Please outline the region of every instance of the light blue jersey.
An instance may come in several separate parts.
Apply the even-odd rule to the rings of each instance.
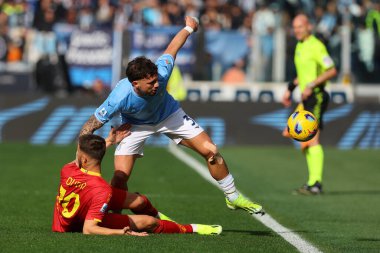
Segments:
[[[164,54],[156,62],[158,69],[158,79],[159,87],[156,94],[153,96],[138,96],[134,90],[132,85],[127,78],[120,80],[117,85],[102,105],[98,107],[94,114],[95,116],[100,122],[105,123],[109,121],[116,113],[121,112],[122,123],[128,123],[140,125],[147,124],[158,124],[180,108],[179,104],[166,90],[168,80],[171,74],[174,64],[174,60],[172,56],[168,54]]]

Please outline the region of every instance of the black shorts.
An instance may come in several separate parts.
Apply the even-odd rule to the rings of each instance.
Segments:
[[[319,129],[323,129],[323,115],[326,110],[327,109],[330,98],[328,93],[324,90],[321,90],[317,91],[313,91],[313,94],[309,97],[306,100],[302,101],[304,109],[311,112],[315,115],[319,122]]]

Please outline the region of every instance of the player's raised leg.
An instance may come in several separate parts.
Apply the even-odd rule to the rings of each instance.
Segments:
[[[184,139],[179,143],[190,148],[196,151],[206,159],[209,171],[212,177],[218,182],[219,186],[223,191],[226,197],[227,207],[231,209],[243,209],[251,213],[263,213],[263,209],[261,205],[257,203],[250,201],[237,191],[234,183],[234,179],[232,175],[229,171],[226,163],[224,159],[218,150],[217,146],[213,143],[211,139],[206,132],[203,131],[198,135],[190,139]]]

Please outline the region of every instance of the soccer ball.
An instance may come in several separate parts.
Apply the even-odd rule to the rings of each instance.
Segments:
[[[304,142],[310,140],[317,134],[318,130],[318,121],[314,115],[310,112],[305,110],[298,110],[300,111],[296,111],[288,118],[287,125],[288,131],[291,137],[296,140],[302,142]]]

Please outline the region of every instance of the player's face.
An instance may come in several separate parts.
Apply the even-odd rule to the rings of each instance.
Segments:
[[[158,76],[156,75],[151,77],[150,77],[134,81],[132,83],[134,87],[135,92],[139,95],[142,96],[146,96],[146,95],[150,96],[154,96],[157,92],[159,87],[158,78]]]
[[[306,39],[310,34],[309,29],[309,23],[302,19],[298,19],[296,18],[293,22],[293,28],[295,36],[298,41],[302,41]]]

